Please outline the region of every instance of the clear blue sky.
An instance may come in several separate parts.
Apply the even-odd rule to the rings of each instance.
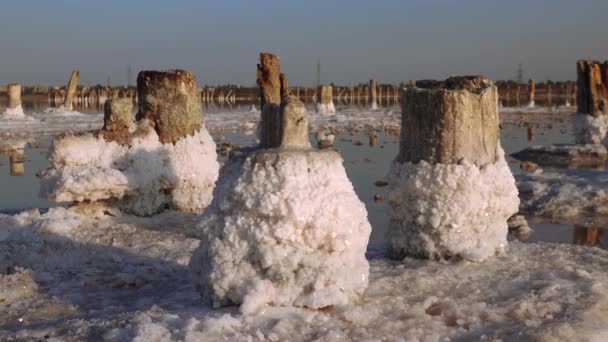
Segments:
[[[113,84],[125,83],[128,63],[133,67],[133,81],[138,71],[144,69],[184,68],[195,72],[200,84],[234,83],[254,84],[257,56],[260,51],[270,51],[282,56],[282,70],[288,74],[291,84],[311,85],[316,83],[316,62],[321,58],[323,82],[354,83],[374,78],[383,82],[397,82],[410,79],[441,78],[458,74],[485,74],[494,79],[514,79],[518,62],[523,64],[525,78],[561,80],[575,78],[575,61],[580,58],[608,59],[608,0],[314,0],[288,1],[238,0],[4,0],[0,9],[0,83],[19,82],[26,84],[64,84],[73,68],[80,68],[83,83],[105,83],[109,75]]]

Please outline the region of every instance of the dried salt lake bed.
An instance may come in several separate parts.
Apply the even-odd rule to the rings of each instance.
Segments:
[[[13,217],[0,216],[0,258],[2,294],[0,305],[0,338],[4,339],[121,340],[281,340],[384,340],[405,335],[413,340],[480,340],[565,339],[606,338],[608,299],[606,294],[608,253],[596,248],[572,246],[573,241],[585,243],[591,229],[584,225],[588,220],[603,228],[594,217],[579,218],[576,226],[566,221],[531,218],[531,226],[536,230],[528,242],[556,242],[565,244],[525,244],[513,242],[506,254],[480,264],[462,262],[450,264],[408,259],[401,264],[382,257],[387,223],[383,201],[374,201],[374,195],[384,195],[385,188],[376,186],[375,182],[383,179],[398,149],[398,136],[383,132],[399,122],[399,108],[389,107],[375,113],[343,106],[336,117],[311,116],[312,131],[329,126],[342,132],[336,136],[335,147],[342,153],[345,168],[357,194],[366,205],[373,228],[368,255],[371,264],[370,287],[361,302],[325,312],[291,308],[269,308],[255,316],[243,316],[233,307],[214,311],[202,306],[189,278],[187,262],[198,241],[193,227],[197,217],[168,212],[151,220],[129,216],[113,217],[98,212],[78,213],[58,210],[42,215],[33,210]],[[94,113],[52,117],[58,113],[37,113],[32,116],[41,122],[26,124],[30,131],[21,131],[17,125],[1,137],[6,141],[25,143],[24,176],[11,176],[9,156],[0,156],[0,210],[13,213],[28,208],[45,208],[55,205],[37,197],[39,184],[35,174],[49,165],[45,155],[53,136],[62,125],[87,129],[100,127],[101,115]],[[541,109],[531,113],[527,110],[505,109],[502,114],[501,142],[508,155],[532,144],[573,143],[569,120],[570,109],[553,110]],[[207,110],[206,123],[216,142],[223,140],[243,146],[255,145],[254,129],[259,114],[245,106],[236,111]],[[537,126],[533,142],[527,141],[527,129],[523,122],[532,122]],[[368,133],[371,128],[380,132],[376,144],[370,147]],[[513,173],[521,174],[519,162],[511,161]]]

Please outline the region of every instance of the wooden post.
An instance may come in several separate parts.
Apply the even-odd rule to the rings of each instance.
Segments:
[[[529,101],[528,106],[530,107],[534,107],[535,105],[535,81],[531,79],[528,82],[528,97]]]
[[[102,135],[106,141],[114,141],[120,144],[128,144],[130,141],[130,133],[135,130],[133,114],[133,102],[131,98],[119,98],[106,101],[104,107],[104,125],[102,131]]]
[[[16,83],[10,83],[12,84],[8,84],[7,88],[8,102],[8,107],[9,109],[14,110],[21,106],[21,85]]]
[[[416,86],[404,89],[402,99],[402,122],[399,154],[390,169],[389,176],[388,212],[389,218],[389,257],[400,260],[407,256],[435,259],[462,258],[466,260],[481,261],[503,249],[507,242],[507,219],[518,210],[517,189],[499,146],[498,90],[491,80],[483,76],[450,77],[444,81],[425,80],[416,82]],[[458,198],[458,203],[454,203],[454,198]]]
[[[190,72],[183,70],[170,70],[166,71],[141,71],[137,78],[137,87],[139,102],[137,120],[148,119],[158,134],[162,143],[174,143],[185,136],[194,134],[202,127],[203,119],[202,103],[195,76]]]
[[[577,109],[578,113],[588,114],[594,117],[602,115],[608,115],[608,61],[601,63],[596,61],[582,60],[577,61],[577,76],[578,82]]]
[[[372,78],[369,82],[369,91],[368,95],[369,107],[370,109],[374,110],[378,109],[377,98],[377,88],[376,81]]]
[[[417,163],[423,160],[430,163],[457,164],[464,158],[478,166],[494,163],[497,159],[496,151],[500,132],[497,106],[498,100],[498,90],[489,79],[481,76],[451,77],[444,82],[430,81],[418,81],[415,88],[409,88],[404,91],[402,109],[402,129],[399,155],[397,159],[401,162],[410,162]]]
[[[65,109],[69,111],[73,110],[73,102],[80,76],[79,70],[74,70],[72,73],[67,86],[66,90],[66,94],[63,105]]]
[[[280,131],[281,127],[279,108],[281,96],[280,57],[270,53],[259,53],[260,62],[257,66],[257,84],[260,90],[260,105],[261,111],[260,134],[260,143],[262,148],[271,148],[279,146],[281,141]]]

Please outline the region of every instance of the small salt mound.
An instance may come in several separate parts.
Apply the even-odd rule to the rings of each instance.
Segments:
[[[573,117],[573,121],[572,121],[576,143],[579,144],[602,144],[608,146],[608,115],[602,115],[595,117],[586,114],[576,113]]]
[[[161,144],[155,130],[149,130],[145,135],[134,138],[129,146],[123,146],[116,143],[106,141],[101,137],[89,133],[82,135],[61,137],[55,141],[51,150],[51,158],[52,168],[43,172],[41,194],[55,201],[95,201],[107,199],[124,199],[121,208],[139,215],[150,215],[156,213],[166,205],[178,210],[193,212],[202,211],[211,201],[213,187],[218,175],[219,164],[216,160],[215,143],[204,128],[193,135],[180,139],[174,144]]]
[[[371,230],[364,204],[357,197],[342,165],[342,158],[335,151],[301,150],[263,150],[244,156],[235,156],[224,166],[222,178],[215,191],[214,201],[204,214],[199,227],[204,233],[202,242],[192,257],[191,266],[195,283],[203,298],[217,307],[229,304],[241,304],[241,312],[253,312],[265,304],[317,308],[346,304],[360,296],[367,287],[369,266],[364,256]]]
[[[336,112],[336,110],[333,102],[329,102],[331,103],[318,103],[317,106],[317,112],[324,115],[335,114]]]
[[[504,158],[504,153],[499,146],[498,154],[501,158],[494,163],[480,168],[466,160],[459,164],[430,164],[424,161],[417,164],[393,162],[388,175],[389,191],[387,198],[389,202],[390,230],[390,248],[393,255],[400,258],[408,255],[429,258],[446,258],[457,256],[473,261],[481,261],[495,254],[507,245],[507,219],[518,211],[519,202],[518,193],[513,176]]]
[[[22,120],[29,121],[33,121],[37,120],[29,116],[26,116],[21,105],[16,106],[18,107],[12,108],[6,108],[4,112],[0,115],[0,120],[13,120],[24,121]]]

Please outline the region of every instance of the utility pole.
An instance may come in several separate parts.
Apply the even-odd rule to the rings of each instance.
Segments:
[[[517,78],[517,83],[519,84],[523,84],[523,67],[521,63],[519,65],[518,63]]]
[[[318,88],[321,84],[321,65],[320,58],[318,59],[317,68],[317,86]]]
[[[127,69],[127,76],[126,85],[128,88],[131,84],[132,78],[132,71],[131,64],[128,64]]]

